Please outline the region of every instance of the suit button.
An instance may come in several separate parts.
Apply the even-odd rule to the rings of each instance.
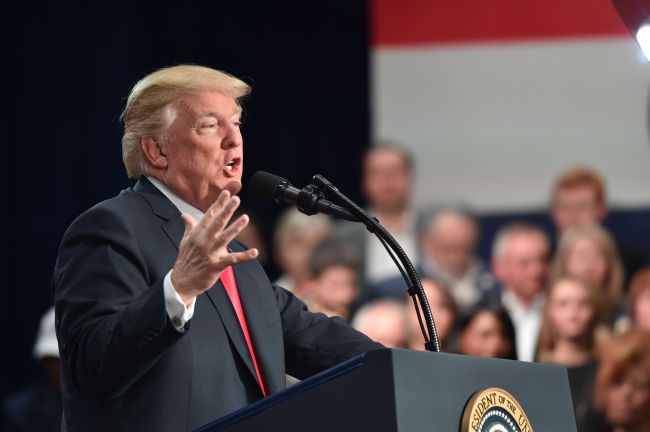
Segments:
[[[146,343],[142,341],[140,341],[137,345],[137,349],[142,350],[147,347],[147,343]]]

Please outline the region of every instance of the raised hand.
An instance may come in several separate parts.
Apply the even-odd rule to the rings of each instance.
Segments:
[[[230,192],[224,190],[205,214],[201,220],[197,222],[193,217],[183,213],[182,218],[185,224],[185,233],[180,243],[178,256],[171,275],[172,284],[185,304],[190,304],[193,299],[214,285],[226,267],[244,261],[257,258],[258,252],[255,248],[240,252],[228,252],[227,246],[249,223],[248,215],[242,215],[228,227],[228,223],[241,202],[237,196],[231,196]]]

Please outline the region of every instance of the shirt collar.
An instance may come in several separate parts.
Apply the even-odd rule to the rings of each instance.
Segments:
[[[185,201],[173,192],[165,185],[157,179],[147,175],[147,179],[168,198],[181,214],[186,213],[192,216],[197,222],[202,219],[204,213],[200,210]]]
[[[529,306],[525,305],[514,293],[510,288],[506,288],[502,295],[502,301],[505,307],[519,311],[536,311],[541,310],[544,301],[544,297],[543,293],[538,293],[533,300]]]

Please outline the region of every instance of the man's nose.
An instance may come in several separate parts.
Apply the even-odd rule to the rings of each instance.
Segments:
[[[222,148],[227,149],[237,147],[243,145],[243,138],[240,131],[238,126],[232,125],[228,129],[222,141]]]

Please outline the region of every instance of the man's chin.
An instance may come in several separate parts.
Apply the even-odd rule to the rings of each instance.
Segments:
[[[233,180],[226,184],[223,189],[228,191],[232,194],[230,195],[235,195],[239,193],[242,189],[242,185],[240,181]]]

